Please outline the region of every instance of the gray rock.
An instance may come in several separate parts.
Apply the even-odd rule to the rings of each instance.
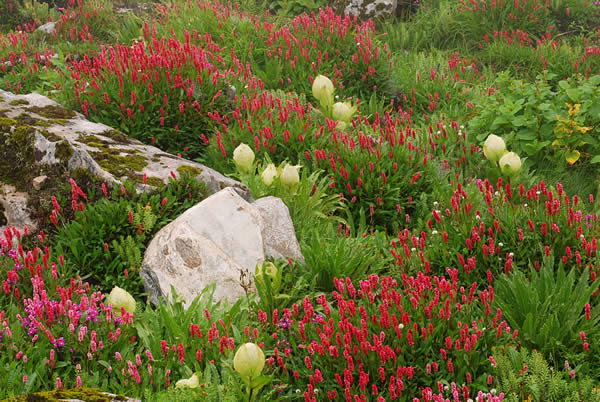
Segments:
[[[344,11],[346,14],[355,15],[362,19],[376,18],[395,15],[397,6],[397,0],[350,0],[347,5]]]
[[[15,187],[8,185],[3,185],[0,189],[0,202],[6,222],[5,226],[0,226],[0,233],[4,231],[7,227],[15,228],[22,233],[26,225],[31,232],[36,231],[37,225],[31,216],[31,211],[27,205],[28,199],[28,194],[23,192],[16,191]]]
[[[46,34],[52,34],[56,28],[56,22],[49,22],[45,24],[44,24],[37,28],[37,30],[42,32]]]
[[[215,301],[225,300],[234,301],[245,294],[239,283],[241,271],[248,269],[253,272],[256,265],[264,261],[264,244],[262,238],[262,219],[258,211],[230,188],[226,188],[191,208],[157,233],[147,248],[142,265],[141,274],[152,302],[157,303],[160,297],[171,298],[171,285],[175,288],[178,295],[182,297],[187,305],[209,284],[218,283],[214,296]]]
[[[47,181],[48,177],[46,175],[42,175],[42,176],[35,177],[32,181],[32,185],[34,189],[39,190],[42,188],[43,184]]]
[[[263,226],[262,235],[264,243],[264,249],[265,255],[277,258],[292,258],[304,262],[298,242],[295,235],[295,230],[287,207],[280,198],[273,197],[266,197],[256,200],[252,205],[257,208],[263,220]]]
[[[146,250],[141,270],[144,285],[152,303],[157,303],[161,297],[171,300],[171,286],[183,299],[186,306],[208,285],[216,283],[214,301],[226,300],[233,302],[243,296],[245,292],[240,283],[241,272],[246,271],[252,276],[257,264],[261,263],[268,257],[290,257],[303,260],[295,235],[287,207],[279,199],[272,197],[250,204],[243,199],[231,188],[226,188],[191,208],[156,234]]]

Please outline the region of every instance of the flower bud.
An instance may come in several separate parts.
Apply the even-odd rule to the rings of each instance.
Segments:
[[[276,176],[277,178],[277,170],[274,164],[270,163],[262,173],[261,176],[262,181],[266,186],[270,186],[273,182],[275,178]]]
[[[295,192],[298,186],[300,178],[298,170],[299,172],[300,165],[292,165],[286,164],[282,171],[280,175],[280,181],[282,185],[291,192]]]
[[[236,166],[238,170],[242,173],[248,173],[251,171],[253,162],[255,157],[254,153],[250,147],[242,142],[234,151],[233,154],[233,159]]]
[[[183,388],[187,387],[191,388],[195,388],[199,386],[199,379],[196,373],[195,373],[188,379],[182,379],[176,382],[175,387],[176,388]]]
[[[334,88],[333,84],[330,79],[322,75],[319,75],[314,79],[312,87],[312,92],[314,97],[320,102],[322,106],[330,106],[333,102],[333,98]]]
[[[113,313],[118,316],[121,314],[121,307],[123,307],[126,312],[131,314],[135,313],[136,309],[136,303],[134,298],[126,291],[119,287],[115,286],[112,290],[107,299],[107,303],[112,306]]]
[[[333,105],[332,112],[332,119],[344,122],[349,122],[356,111],[357,107],[352,105],[350,102],[338,102]]]
[[[519,157],[515,152],[509,152],[500,158],[499,165],[501,170],[503,174],[508,175],[514,175],[518,174],[521,168],[521,161]]]
[[[483,150],[485,157],[489,160],[493,162],[497,162],[506,152],[506,146],[504,140],[500,137],[490,133],[483,146]]]
[[[253,343],[246,343],[239,348],[234,357],[233,364],[235,370],[245,379],[251,379],[260,376],[265,364],[265,356],[260,347]]]

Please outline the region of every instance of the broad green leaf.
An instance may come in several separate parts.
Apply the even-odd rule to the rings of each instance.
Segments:
[[[569,151],[565,152],[565,158],[568,163],[572,165],[580,158],[580,152],[576,150],[571,150],[573,151]]]
[[[573,102],[578,102],[581,96],[580,91],[578,88],[569,88],[565,91],[567,95]]]

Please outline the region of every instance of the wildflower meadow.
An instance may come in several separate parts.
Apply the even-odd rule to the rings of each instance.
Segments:
[[[0,6],[0,89],[16,94],[39,93],[94,122],[108,125],[124,136],[211,168],[246,185],[254,199],[276,196],[287,205],[304,260],[280,258],[245,268],[244,298],[214,302],[216,283],[200,290],[197,299],[184,301],[177,293],[152,304],[140,274],[144,253],[156,233],[209,195],[208,187],[187,171],[172,172],[168,182],[153,182],[146,176],[114,185],[76,170],[52,177],[51,186],[37,191],[24,182],[28,159],[16,157],[17,132],[32,136],[31,131],[15,129],[0,107],[0,182],[38,193],[31,205],[38,229],[6,227],[0,238],[0,399],[69,398],[96,401],[101,391],[146,401],[600,401],[600,252],[600,88],[600,2],[588,0],[398,0],[397,13],[376,18],[361,18],[343,12],[349,1],[177,0],[4,0]]]

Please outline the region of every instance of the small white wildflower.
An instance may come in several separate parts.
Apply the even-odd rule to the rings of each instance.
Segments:
[[[469,398],[468,397],[467,402],[474,402],[473,399]]]
[[[582,233],[580,236],[581,239],[585,238],[585,237]]]
[[[498,197],[500,194],[497,190],[494,194],[495,197]]]
[[[440,204],[439,203],[438,201],[434,201],[433,204],[434,207],[436,207]]]
[[[411,248],[411,250],[412,252],[416,252],[416,248],[412,247],[414,248]]]
[[[405,328],[404,327],[404,326],[401,322],[399,325],[398,323],[398,328],[401,329]]]
[[[479,220],[482,218],[478,215],[477,214],[475,218],[477,219],[475,220]]]
[[[495,394],[496,396],[497,390],[494,388],[490,390],[490,394],[494,396]]]
[[[499,247],[503,247],[505,245],[501,242],[499,242],[498,245]]]
[[[445,125],[441,126],[445,129],[446,129],[446,126]]]
[[[466,126],[462,125],[461,124],[460,129],[464,129],[465,127]]]
[[[433,235],[437,235],[438,233],[438,231],[437,230],[433,230],[431,234]]]
[[[514,253],[512,252],[510,252],[509,255],[510,258],[514,257]]]
[[[441,133],[440,129],[439,131],[438,129],[437,134],[440,135]]]
[[[536,194],[539,195],[542,193],[539,191],[537,191]]]
[[[321,391],[319,389],[315,388],[314,391],[315,394],[317,394]]]
[[[295,391],[298,395],[299,394],[302,392],[300,389],[296,389]]]
[[[527,202],[526,204],[525,202],[524,207],[527,208],[528,206]]]

